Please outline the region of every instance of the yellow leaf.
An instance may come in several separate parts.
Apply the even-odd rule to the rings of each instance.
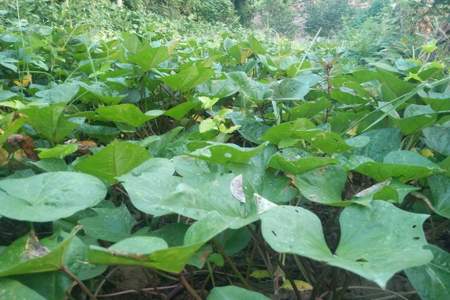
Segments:
[[[255,270],[249,275],[252,277],[256,279],[262,279],[269,278],[271,277],[269,272],[266,270]]]
[[[353,137],[354,136],[357,134],[357,129],[358,129],[356,125],[355,127],[352,127],[349,131],[348,129],[347,134]]]
[[[8,153],[5,149],[1,148],[0,149],[0,166],[3,166],[7,164],[8,160]]]
[[[425,148],[420,151],[420,152],[422,156],[429,158],[429,157],[433,157],[434,155],[434,154],[430,149],[426,148]]]
[[[313,289],[313,287],[308,283],[304,281],[300,280],[294,280],[294,283],[299,291],[309,291]],[[293,290],[293,288],[290,282],[286,280],[281,287],[281,288],[291,290]]]
[[[16,85],[20,87],[28,87],[32,81],[32,77],[31,74],[26,74],[28,75],[23,76],[23,78],[19,80],[15,80],[14,83]]]

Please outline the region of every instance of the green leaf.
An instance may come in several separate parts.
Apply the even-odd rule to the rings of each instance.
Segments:
[[[238,299],[253,300],[270,300],[262,294],[235,286],[225,286],[223,287],[216,287],[212,289],[210,294],[208,295],[207,300],[234,300]]]
[[[330,251],[326,243],[319,218],[308,210],[298,207],[286,206],[274,208],[261,215],[262,225],[262,233],[264,238],[275,251],[282,253],[293,253],[330,264],[355,273],[384,287],[389,279],[397,272],[411,267],[424,265],[432,260],[432,252],[425,249],[426,241],[422,226],[428,216],[406,212],[385,201],[373,201],[371,207],[351,206],[344,209],[340,217],[341,229],[341,236],[339,244],[334,254]]]
[[[97,245],[96,241],[91,241],[87,244],[88,239],[84,238],[83,241],[79,236],[75,236],[72,240],[64,258],[64,265],[74,274],[81,280],[87,280],[96,277],[100,275],[106,270],[106,266],[100,265],[96,265],[89,263],[87,256],[88,255],[89,245]],[[68,236],[65,233],[61,236]]]
[[[430,106],[426,105],[421,105],[411,104],[405,109],[403,119],[394,119],[394,123],[399,127],[403,134],[408,135],[417,132],[426,127],[432,125],[436,121],[437,117],[436,113]]]
[[[82,160],[74,166],[76,170],[93,175],[105,181],[110,184],[117,182],[116,177],[123,175],[142,163],[150,157],[146,149],[135,144],[121,141],[115,141],[93,155]]]
[[[242,72],[232,72],[227,74],[227,77],[233,81],[239,88],[239,92],[244,96],[249,99],[255,101],[262,101],[266,99],[270,96],[271,92],[268,85],[259,82],[252,79],[248,77],[246,73]]]
[[[38,107],[34,107],[23,110],[23,113],[28,116],[27,122],[43,137],[48,140],[54,143],[59,143],[63,141],[78,125],[69,121],[64,115],[65,105],[54,104],[49,106],[40,108]]]
[[[357,166],[355,170],[360,173],[373,178],[378,181],[382,181],[392,177],[397,178],[404,182],[409,180],[427,177],[436,173],[442,172],[438,165],[433,163],[421,155],[411,151],[392,151],[384,159],[383,163],[375,162],[366,162]]]
[[[401,144],[401,135],[399,130],[395,128],[384,128],[367,131],[359,136],[370,137],[370,142],[365,147],[354,150],[354,153],[360,155],[364,156],[369,157],[376,161],[383,161],[383,158],[389,153],[393,151],[400,150]]]
[[[304,80],[304,78],[290,78],[284,79],[277,84],[274,89],[273,100],[280,101],[295,101],[304,100],[304,98],[309,92],[312,86],[316,84],[320,79],[320,77],[314,74],[310,74],[308,80]]]
[[[39,158],[42,159],[58,158],[61,159],[77,151],[78,149],[78,145],[76,144],[65,144],[63,145],[58,145],[52,148],[36,148],[39,152]]]
[[[15,241],[5,249],[0,257],[0,277],[14,275],[38,273],[60,270],[64,264],[64,257],[69,247],[71,241],[74,237],[77,230],[75,230],[63,240],[58,242],[58,233],[52,236],[39,241],[35,236],[25,236]]]
[[[54,272],[50,272],[30,274],[26,275],[15,276],[14,278],[27,287],[37,292],[47,300],[59,300],[64,299],[68,290],[72,287],[72,279],[65,274],[61,272],[56,271]],[[1,283],[0,285],[0,291],[1,289]],[[9,298],[12,299],[17,299],[15,298]],[[2,299],[1,294],[0,299]]]
[[[180,120],[184,118],[189,112],[195,108],[200,106],[200,102],[191,101],[187,101],[179,104],[171,108],[164,113],[164,115],[168,116],[176,120]]]
[[[332,164],[336,164],[338,162],[336,159],[327,157],[318,157],[306,155],[302,157],[301,155],[296,156],[292,156],[288,154],[282,153],[275,153],[270,159],[269,166],[275,169],[280,170],[286,173],[293,174],[299,174],[307,172],[317,168]]]
[[[169,53],[168,48],[164,47],[153,48],[149,46],[145,46],[140,49],[136,53],[129,56],[128,59],[131,62],[136,64],[140,66],[144,72],[146,72],[156,67],[169,58]]]
[[[297,106],[296,106],[289,111],[289,116],[291,120],[294,120],[300,118],[310,118],[314,116],[320,112],[331,107],[332,105],[330,101],[325,98],[322,98],[316,101],[310,101],[302,103]]]
[[[13,179],[4,179],[0,181],[0,215],[13,219],[26,221],[39,222],[47,222],[70,216],[79,211],[95,205],[106,197],[106,189],[103,183],[96,178],[88,175],[72,172],[51,172],[23,178]]]
[[[17,94],[7,90],[0,90],[0,102],[5,101],[17,96]]]
[[[173,89],[178,90],[182,92],[186,92],[194,88],[198,85],[204,82],[209,79],[214,75],[214,71],[212,69],[194,64],[182,70],[176,74],[167,76],[162,78],[163,82]]]
[[[257,155],[262,152],[266,145],[267,144],[262,144],[257,147],[253,148],[246,148],[233,144],[216,143],[212,142],[208,142],[206,147],[201,148],[194,151],[189,154],[190,156],[198,158],[206,161],[211,162],[222,164],[231,163],[246,163],[253,157]]]
[[[431,250],[434,257],[432,261],[425,265],[408,269],[404,271],[412,285],[418,293],[421,299],[426,300],[431,300],[446,299],[450,293],[450,254],[447,252],[433,245],[429,245],[427,248]]]
[[[160,215],[168,212],[159,208],[160,202],[170,196],[176,188],[177,184],[181,183],[181,178],[173,176],[175,171],[173,164],[170,160],[159,158],[152,158],[147,161],[127,174],[118,178],[126,190],[131,201],[136,208],[144,212],[154,215]]]
[[[225,79],[221,80],[209,80],[196,88],[200,95],[211,97],[219,98],[219,99],[228,97],[238,92],[239,88],[232,79]]]
[[[435,126],[423,129],[423,134],[425,138],[425,142],[428,147],[444,155],[450,155],[450,125],[448,126]]]
[[[71,101],[77,94],[79,90],[79,85],[72,83],[62,83],[64,84],[57,85],[49,89],[40,91],[35,94],[39,99],[37,101],[41,103],[46,103],[50,104],[59,103],[67,103]]]
[[[99,107],[96,111],[98,120],[124,123],[130,125],[134,127],[138,127],[142,125],[146,122],[154,118],[143,113],[136,105],[130,104],[118,104],[120,105],[115,105]]]
[[[6,278],[2,278],[0,281],[0,299],[29,300],[49,300],[38,293],[32,289],[21,283],[19,281]]]
[[[278,144],[284,140],[298,138],[295,134],[298,131],[313,129],[316,126],[308,119],[297,119],[297,120],[280,124],[276,126],[271,127],[265,132],[261,138],[262,140],[271,142],[273,144]]]
[[[304,197],[311,201],[329,205],[337,205],[342,204],[342,195],[347,179],[347,173],[340,166],[327,166],[322,168],[313,170],[294,177],[294,183]]]
[[[436,175],[428,178],[428,184],[430,188],[432,195],[432,204],[435,212],[444,217],[450,220],[450,177],[443,175]]]
[[[131,236],[131,231],[136,222],[128,210],[126,206],[123,205],[119,207],[107,208],[95,208],[93,209],[97,215],[96,216],[84,218],[79,221],[87,235],[97,239],[113,242],[116,242]]]
[[[80,83],[83,93],[81,98],[84,102],[98,104],[105,104],[110,105],[117,104],[126,96],[120,95],[115,91],[112,90],[109,86],[104,83],[100,82],[95,83],[90,85],[86,84],[82,84]]]
[[[167,243],[160,238],[154,237],[135,237],[124,240],[108,248],[91,246],[89,253],[89,258],[90,262],[98,264],[119,265],[134,265],[163,270],[168,272],[177,273],[181,271],[192,256],[208,241],[216,235],[226,229],[230,224],[216,213],[212,213],[192,225],[186,233],[183,246],[167,248]]]

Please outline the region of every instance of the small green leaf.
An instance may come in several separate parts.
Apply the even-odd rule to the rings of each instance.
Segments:
[[[93,175],[104,180],[110,184],[117,182],[116,177],[125,174],[148,159],[150,156],[146,149],[135,144],[121,141],[114,141],[104,148],[95,154],[84,159],[75,165],[76,170]]]
[[[69,121],[64,115],[65,105],[55,104],[49,106],[40,108],[38,107],[34,107],[23,110],[23,113],[28,116],[27,122],[41,135],[46,139],[54,143],[59,143],[63,141],[78,125]]]
[[[58,145],[52,148],[36,148],[39,152],[39,158],[42,159],[46,159],[57,158],[61,159],[77,151],[78,149],[78,145],[76,144],[67,144],[63,145]]]
[[[2,278],[0,281],[0,299],[29,300],[49,300],[42,296],[37,292],[16,280],[6,278]]]
[[[233,144],[228,144],[208,142],[206,147],[201,148],[194,151],[189,154],[190,156],[194,157],[211,162],[223,164],[230,163],[246,163],[253,157],[257,155],[262,152],[266,145],[267,144],[262,144],[257,147],[253,148],[246,148]]]
[[[430,188],[432,195],[432,204],[435,212],[444,217],[450,220],[450,177],[443,175],[436,175],[428,178],[428,184]]]
[[[304,197],[311,201],[331,205],[339,205],[342,201],[342,195],[347,179],[347,173],[340,166],[328,166],[317,169],[295,176],[294,183]]]
[[[57,234],[39,241],[35,236],[25,236],[15,241],[5,249],[0,257],[0,277],[5,276],[26,274],[46,272],[59,270],[63,267],[65,254],[69,248],[70,242],[74,237],[77,230],[75,230],[63,240],[59,243]]]
[[[412,268],[405,270],[406,275],[413,286],[423,300],[431,300],[446,299],[450,293],[450,254],[447,252],[433,245],[429,245],[427,248],[431,250],[434,257],[432,261],[425,265]]]
[[[144,72],[146,72],[156,67],[163,62],[169,58],[169,53],[168,48],[164,47],[153,48],[149,46],[145,46],[140,49],[135,53],[129,56],[128,59],[131,62],[136,64],[140,66]]]
[[[163,82],[175,90],[178,90],[182,92],[186,92],[194,88],[198,85],[204,82],[209,79],[214,75],[214,71],[212,69],[204,67],[194,64],[190,65],[192,66],[186,68],[182,70],[176,74],[167,76],[162,78]]]
[[[208,296],[207,300],[233,300],[237,299],[254,300],[270,300],[262,294],[252,291],[247,290],[236,286],[226,286],[224,287],[217,287],[213,288],[211,292]]]
[[[167,248],[167,244],[163,239],[156,237],[135,237],[124,240],[108,248],[91,246],[89,253],[89,261],[96,264],[119,265],[134,265],[163,270],[168,272],[177,273],[181,271],[192,256],[209,240],[229,226],[229,222],[220,217],[217,213],[212,213],[192,225],[186,233],[183,246]]]
[[[404,182],[409,180],[427,177],[436,173],[442,172],[438,165],[433,163],[421,155],[411,151],[393,151],[386,156],[383,163],[375,162],[366,162],[357,166],[355,170],[358,172],[371,177],[378,181],[382,181],[392,177],[397,178]]]
[[[151,120],[153,117],[145,114],[136,106],[132,104],[120,104],[118,105],[104,106],[97,109],[96,111],[98,119],[105,121],[124,123],[130,125],[134,127],[138,127],[142,125],[149,120]]]
[[[95,208],[93,209],[97,215],[96,216],[84,218],[79,221],[87,235],[97,239],[114,242],[117,242],[130,236],[132,228],[135,224],[135,220],[131,215],[126,206],[123,205],[119,207],[107,208]]]
[[[425,142],[428,147],[444,155],[450,155],[450,124],[447,126],[435,126],[423,129],[423,134],[425,138]]]

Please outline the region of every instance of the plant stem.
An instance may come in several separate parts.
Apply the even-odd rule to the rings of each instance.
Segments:
[[[234,263],[225,253],[223,248],[220,244],[213,240],[213,243],[218,252],[222,255],[227,263],[228,264],[229,264],[233,271],[237,276],[240,280],[241,282],[246,288],[251,289],[251,287],[247,281],[239,271]]]
[[[65,266],[64,265],[61,269],[61,271],[67,275],[77,283],[80,287],[83,292],[86,293],[91,300],[97,300],[96,296],[92,293],[86,285],[74,274]]]
[[[180,280],[182,284],[186,289],[191,296],[195,299],[198,300],[202,300],[202,299],[195,290],[189,283],[186,279],[183,274],[180,274]]]

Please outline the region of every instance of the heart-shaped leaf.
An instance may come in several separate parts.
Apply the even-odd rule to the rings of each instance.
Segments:
[[[283,253],[292,253],[308,257],[317,260],[351,271],[384,287],[389,279],[397,272],[411,267],[424,265],[432,260],[432,252],[423,248],[427,244],[422,228],[422,224],[428,216],[410,213],[399,209],[386,201],[373,201],[371,207],[352,206],[345,208],[340,217],[341,229],[341,236],[339,244],[334,254],[328,249],[322,230],[321,222],[315,214],[303,208],[288,206],[273,208],[261,216],[262,224],[262,231],[264,238],[275,251]]]
[[[89,175],[72,172],[51,172],[24,178],[10,179],[5,179],[0,181],[0,214],[9,218],[19,220],[37,222],[47,222],[70,216],[79,211],[97,205],[106,195],[106,188],[104,184],[96,178]]]

